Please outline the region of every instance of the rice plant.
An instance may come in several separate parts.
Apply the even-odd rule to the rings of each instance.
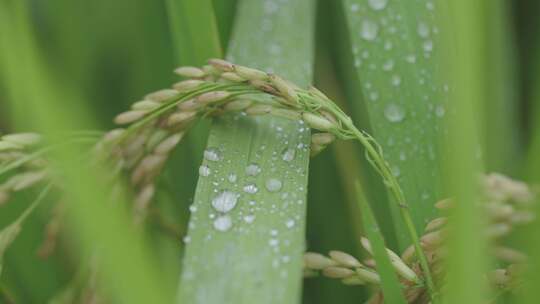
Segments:
[[[98,1],[77,5],[65,0],[47,2],[0,0],[0,129],[0,303],[536,303],[540,255],[537,238],[539,125],[537,121],[537,40],[524,34],[528,25],[514,21],[536,6],[533,2],[413,0],[345,0],[335,1],[291,0],[189,1]]]

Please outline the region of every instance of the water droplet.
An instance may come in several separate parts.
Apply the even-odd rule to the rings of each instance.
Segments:
[[[407,55],[405,60],[410,63],[415,63],[416,61],[416,56],[412,54],[408,55]]]
[[[401,151],[399,157],[399,158],[401,161],[405,161],[407,158],[407,156],[405,152],[403,151]]]
[[[191,238],[190,236],[187,236],[183,237],[183,241],[186,245],[187,244],[191,242]]]
[[[246,174],[251,176],[255,176],[259,174],[261,172],[261,168],[256,164],[253,163],[253,164],[248,165],[245,170]]]
[[[426,40],[423,44],[423,48],[425,52],[431,52],[433,49],[433,41],[431,40]]]
[[[382,69],[385,71],[389,71],[393,69],[394,65],[394,61],[390,59],[390,60],[387,61],[383,64]]]
[[[384,111],[384,114],[388,121],[393,122],[395,123],[400,122],[404,119],[406,114],[404,109],[398,105],[392,103],[387,105]]]
[[[379,94],[376,92],[372,92],[369,94],[369,98],[373,101],[375,101],[379,99]]]
[[[287,162],[291,162],[295,157],[295,153],[296,153],[294,149],[290,148],[286,149],[285,149],[282,154],[282,159]]]
[[[370,7],[374,10],[383,10],[386,6],[388,4],[388,0],[368,0],[368,3]]]
[[[374,22],[366,19],[362,21],[361,29],[361,33],[360,34],[363,39],[370,41],[376,39],[379,30],[379,26]]]
[[[197,207],[193,204],[192,203],[189,207],[189,211],[192,213],[196,212],[197,211]]]
[[[272,14],[278,11],[279,9],[279,7],[277,3],[270,1],[265,1],[264,4],[264,12],[267,14]]]
[[[217,196],[213,199],[211,203],[215,210],[225,213],[230,211],[231,210],[236,206],[238,198],[239,195],[233,192],[229,191],[223,191]]]
[[[269,46],[269,50],[270,54],[275,55],[280,55],[282,52],[282,47],[276,44],[272,44]]]
[[[369,54],[370,55],[368,50],[364,50],[361,55],[363,59],[365,59],[369,58]]]
[[[399,177],[401,173],[399,167],[395,166],[391,169],[393,175],[396,177]]]
[[[221,216],[215,219],[213,223],[214,228],[219,231],[228,231],[232,226],[232,220],[230,216],[226,215],[222,216]]]
[[[255,219],[255,215],[247,215],[243,217],[244,221],[247,223],[253,223]]]
[[[430,32],[429,26],[425,23],[423,22],[419,22],[417,28],[417,32],[419,36],[423,38],[427,38],[429,36]]]
[[[401,83],[401,77],[398,75],[393,75],[391,79],[392,85],[397,86],[399,86]]]
[[[218,149],[214,148],[209,148],[204,151],[204,158],[210,161],[219,161],[220,159],[220,155]]]
[[[235,183],[237,180],[237,175],[233,173],[230,173],[227,178],[230,183]]]
[[[294,227],[295,224],[295,220],[294,219],[290,219],[286,221],[286,227],[288,228],[290,228]]]
[[[201,165],[199,168],[199,174],[200,176],[204,176],[205,177],[210,175],[211,171],[209,167],[205,165]]]
[[[272,239],[269,240],[269,245],[273,247],[277,246],[279,244],[279,240],[277,239],[272,238]]]
[[[446,111],[443,105],[437,105],[435,109],[435,113],[437,117],[443,117],[445,115]]]
[[[243,191],[247,193],[254,194],[258,192],[258,187],[254,184],[246,184],[248,185],[244,186]]]
[[[266,189],[271,192],[278,192],[282,187],[282,183],[280,180],[273,178],[271,178],[266,181]]]

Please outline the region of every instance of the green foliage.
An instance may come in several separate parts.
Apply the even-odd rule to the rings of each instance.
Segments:
[[[222,53],[222,48],[220,44],[218,30],[214,16],[213,9],[213,5],[211,0],[194,1],[184,0],[167,0],[167,12],[169,16],[170,28],[176,51],[177,63],[184,64],[200,65],[205,63],[208,58],[220,57]]]
[[[210,168],[210,176],[200,177],[193,205],[197,211],[192,214],[180,291],[179,302],[202,303],[219,303],[226,301],[237,303],[250,303],[255,299],[261,303],[295,303],[300,297],[301,258],[304,247],[304,239],[307,181],[308,149],[296,147],[301,143],[305,148],[309,143],[309,131],[300,133],[298,123],[278,118],[230,118],[216,119],[212,128],[207,149],[217,149],[223,158],[218,163],[207,160],[202,163]],[[309,1],[295,1],[279,8],[275,14],[265,14],[264,1],[244,1],[239,4],[236,21],[228,57],[234,62],[273,71],[303,85],[308,84],[311,78],[313,21],[313,4]],[[225,190],[233,191],[234,195],[240,195],[236,208],[221,219],[231,219],[232,227],[220,232],[215,226],[220,227],[219,216],[208,203]],[[246,173],[246,167],[253,163],[260,167],[260,173],[251,176]],[[282,183],[278,192],[268,191],[267,184],[272,181]],[[283,159],[283,152],[290,150],[292,159],[289,163]],[[251,29],[266,27],[264,36]],[[236,181],[229,185],[229,174],[236,175]],[[215,276],[216,269],[225,272],[228,276]],[[246,191],[244,187],[255,184],[258,190],[253,189]],[[208,214],[214,214],[215,218],[210,218]],[[250,201],[256,205],[250,206]]]
[[[479,133],[479,123],[481,119],[479,109],[486,100],[485,82],[482,76],[486,64],[482,59],[482,52],[485,48],[484,33],[481,28],[485,18],[484,12],[487,2],[481,0],[473,5],[467,1],[453,1],[450,5],[441,44],[445,47],[453,46],[454,52],[450,53],[445,70],[445,75],[454,88],[450,95],[452,106],[457,114],[448,116],[448,134],[445,138],[444,147],[446,160],[445,165],[445,181],[448,193],[456,203],[450,215],[450,223],[448,247],[449,253],[447,264],[448,274],[448,290],[444,295],[444,303],[454,303],[462,301],[468,303],[478,303],[486,300],[486,287],[484,275],[490,260],[487,250],[487,242],[484,235],[485,219],[477,203],[480,199],[477,177],[483,168],[477,152],[480,148]]]
[[[434,216],[433,202],[440,198],[440,156],[438,142],[443,130],[441,117],[447,112],[444,94],[445,86],[438,78],[437,72],[440,68],[438,61],[441,50],[434,40],[435,32],[439,27],[436,14],[439,10],[438,6],[433,10],[426,8],[425,1],[406,3],[398,1],[369,1],[347,0],[342,3],[348,23],[353,57],[354,61],[349,63],[355,67],[358,74],[357,87],[361,88],[374,136],[378,139],[391,166],[394,175],[398,178],[410,207],[416,229],[422,231],[424,223]],[[391,205],[397,225],[397,235],[401,250],[407,246],[410,240],[400,222],[396,207]]]
[[[392,266],[385,247],[384,239],[369,205],[366,201],[361,187],[359,183],[356,184],[357,194],[357,198],[360,208],[364,225],[364,229],[370,242],[372,249],[374,258],[377,266],[377,270],[381,277],[381,287],[386,303],[407,303],[402,292],[401,287],[396,274]]]

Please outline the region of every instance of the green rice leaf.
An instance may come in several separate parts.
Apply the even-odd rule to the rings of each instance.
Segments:
[[[394,303],[403,304],[407,303],[402,292],[401,287],[394,269],[391,264],[389,257],[387,253],[383,236],[371,209],[364,196],[364,194],[359,182],[356,183],[357,201],[362,214],[364,230],[369,240],[373,251],[373,255],[377,266],[377,271],[381,279],[381,286],[385,301],[385,303]]]
[[[69,210],[69,223],[82,251],[86,252],[98,250],[102,274],[107,287],[107,292],[117,303],[171,303],[168,299],[171,295],[161,283],[154,264],[154,259],[140,236],[132,228],[132,220],[122,207],[127,203],[121,200],[113,204],[106,204],[110,199],[102,189],[107,189],[105,174],[97,167],[90,168],[87,164],[80,161],[80,147],[63,145],[51,155],[51,165],[64,178],[67,201],[71,203]],[[18,1],[9,3],[1,2],[0,35],[2,39],[0,57],[4,64],[17,57],[18,66],[8,65],[2,72],[10,85],[10,102],[22,102],[28,106],[24,117],[15,117],[18,124],[27,128],[32,127],[42,132],[54,146],[56,141],[63,142],[62,132],[92,124],[87,111],[72,93],[59,89],[51,72],[46,69],[37,50],[33,35],[29,28],[28,9],[25,2]],[[76,110],[65,105],[64,100],[69,100],[80,107]]]
[[[238,0],[230,0],[226,1],[218,0],[213,0],[213,4],[220,37],[222,47],[226,52],[230,38],[234,21],[237,4]]]
[[[176,51],[178,63],[184,64],[200,65],[206,63],[207,58],[219,57],[222,53],[222,49],[219,38],[219,34],[214,15],[213,5],[211,0],[201,0],[197,1],[183,0],[167,0],[167,11],[173,40]]]
[[[486,100],[486,85],[483,75],[486,69],[483,52],[485,48],[485,31],[482,25],[485,21],[484,11],[488,2],[482,1],[474,3],[464,0],[455,0],[449,4],[444,16],[445,23],[442,33],[442,45],[452,51],[444,63],[445,75],[453,87],[450,93],[453,115],[447,116],[448,132],[444,139],[445,163],[444,179],[449,195],[455,202],[449,216],[448,226],[448,260],[446,261],[447,283],[443,299],[445,303],[481,303],[487,301],[485,275],[490,256],[487,250],[487,241],[483,233],[485,229],[485,216],[477,203],[481,198],[478,187],[478,178],[483,169],[482,161],[477,152],[480,148],[480,134],[481,116],[480,107]]]
[[[540,282],[540,234],[537,233],[540,231],[540,220],[538,216],[540,213],[540,202],[537,197],[534,210],[536,215],[536,219],[523,233],[523,238],[525,241],[525,251],[529,256],[529,263],[525,272],[523,293],[518,295],[516,303],[521,303],[532,304],[537,303],[540,296],[540,290],[538,286]],[[537,41],[534,50],[534,64],[533,68],[531,100],[532,105],[531,120],[533,123],[531,131],[531,141],[528,155],[526,172],[527,178],[533,185],[540,183],[540,118],[540,86],[537,85],[540,83],[540,41]]]
[[[246,117],[240,116],[216,119],[212,128],[194,202],[180,287],[178,303],[286,303],[297,303],[301,295],[302,257],[304,249],[304,235],[308,164],[309,160],[309,130],[295,122],[273,117]],[[239,2],[236,22],[228,56],[231,61],[277,73],[302,85],[308,85],[312,76],[313,2],[300,0],[278,3],[269,8],[262,0]],[[234,208],[216,210],[227,190],[228,201]]]
[[[442,95],[447,88],[438,78],[436,74],[439,66],[435,59],[440,54],[440,47],[434,43],[434,37],[439,30],[436,20],[434,2],[417,1],[413,3],[398,1],[376,0],[365,1],[355,0],[344,0],[343,4],[349,27],[350,37],[354,61],[349,64],[355,66],[359,80],[358,85],[362,91],[374,136],[381,145],[394,173],[398,177],[408,203],[417,230],[422,231],[424,223],[435,215],[433,204],[440,195],[440,180],[438,139],[442,135],[441,118],[446,114],[446,106]],[[411,242],[402,226],[395,203],[391,205],[397,225],[397,238],[402,249]]]
[[[485,104],[481,105],[485,112],[483,128],[484,142],[484,156],[487,172],[495,171],[510,174],[517,172],[523,158],[523,137],[520,133],[519,110],[518,73],[516,41],[511,15],[512,11],[511,3],[503,0],[495,0],[486,6],[486,26],[488,30],[486,34],[487,46],[486,58],[489,63],[485,74],[486,80],[491,85],[487,91],[488,96],[485,100]]]
[[[200,66],[206,63],[209,58],[218,58],[223,56],[223,49],[220,40],[220,35],[213,6],[213,0],[207,0],[193,1],[187,0],[167,0],[167,11],[171,34],[175,50],[175,54],[176,62],[181,65],[187,65]],[[201,124],[188,139],[190,145],[193,153],[201,153],[204,148],[205,144],[204,140],[209,128],[208,124]],[[193,155],[189,155],[192,161],[199,160],[199,158]]]

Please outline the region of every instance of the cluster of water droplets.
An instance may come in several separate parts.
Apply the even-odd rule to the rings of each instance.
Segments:
[[[290,121],[274,117],[268,131],[277,139],[270,144],[253,144],[249,155],[243,155],[240,149],[231,144],[225,144],[205,149],[203,163],[199,168],[200,182],[211,188],[211,192],[204,195],[196,195],[196,200],[189,208],[191,214],[188,237],[184,238],[184,242],[210,242],[217,237],[233,240],[246,236],[260,240],[260,249],[266,256],[265,260],[269,261],[268,267],[273,269],[283,278],[287,277],[289,269],[285,266],[294,258],[301,258],[291,256],[291,247],[304,237],[298,238],[298,230],[303,229],[302,218],[305,211],[305,198],[306,194],[305,183],[307,178],[306,165],[309,158],[309,146],[310,130],[300,120],[296,124],[296,133],[285,127]],[[183,275],[184,279],[194,280],[197,271],[187,269]],[[241,119],[254,119],[242,117]]]
[[[407,96],[407,92],[402,92],[401,88],[403,81],[417,81],[418,85],[433,86],[425,89],[441,93],[441,88],[436,86],[431,79],[434,73],[423,68],[415,75],[401,75],[395,72],[404,69],[396,69],[396,66],[406,64],[417,64],[422,58],[426,60],[432,57],[432,53],[435,47],[433,37],[439,33],[439,29],[434,23],[434,16],[435,5],[431,0],[423,1],[425,7],[419,6],[420,10],[425,10],[416,21],[415,28],[408,30],[408,24],[402,16],[399,5],[394,5],[394,0],[370,0],[356,1],[352,0],[347,2],[349,6],[350,17],[353,21],[352,28],[357,29],[358,41],[353,40],[354,67],[375,71],[379,69],[387,74],[389,86],[397,88],[381,94],[381,88],[364,86],[366,100],[374,102],[384,99],[386,105],[382,110],[384,116],[390,123],[399,123],[407,116],[405,102],[407,98],[419,98],[415,96]],[[411,40],[417,46],[416,51],[403,54],[393,49],[395,45],[411,44]],[[439,103],[431,112],[435,118],[442,118],[446,112],[444,105]],[[438,103],[430,95],[428,102]],[[375,52],[382,47],[387,52]],[[417,113],[410,113],[413,118]],[[391,104],[387,105],[389,97]],[[378,46],[374,50],[373,46]]]
[[[182,278],[184,291],[194,293],[195,303],[219,303],[223,298],[220,288],[236,284],[234,280],[220,281],[212,292],[208,294],[208,286],[198,286],[196,278],[204,275],[208,279],[216,269],[228,269],[236,276],[245,274],[253,280],[258,280],[258,271],[264,271],[265,277],[278,275],[285,278],[290,270],[285,265],[293,261],[300,264],[301,252],[297,252],[304,240],[302,234],[306,192],[307,164],[309,157],[309,128],[299,122],[293,125],[297,132],[291,129],[291,121],[270,117],[250,117],[240,114],[232,119],[231,125],[226,122],[218,128],[213,128],[210,140],[215,146],[204,153],[204,161],[199,170],[199,184],[191,212],[187,242],[191,242],[186,251]],[[284,52],[290,49],[304,49],[311,48],[309,33],[302,31],[291,31],[290,35],[278,35],[274,31],[296,27],[300,29],[310,27],[311,19],[297,16],[299,11],[308,11],[315,6],[311,1],[266,0],[262,1],[246,1],[238,8],[244,20],[251,20],[249,25],[240,26],[239,31],[230,44],[227,58],[233,62],[275,73],[286,71],[285,77],[304,86],[312,73],[312,60],[302,52]],[[283,284],[275,289],[272,297],[278,302],[291,286]],[[235,133],[235,143],[228,141],[228,135]],[[247,260],[257,258],[256,264]],[[238,143],[251,145],[239,147]],[[262,123],[249,124],[253,121]],[[255,243],[259,246],[250,248]],[[261,138],[268,139],[262,143]],[[272,123],[266,124],[269,119]]]
[[[347,4],[352,33],[352,50],[355,68],[359,71],[361,86],[365,100],[372,115],[380,115],[382,119],[374,120],[374,132],[383,147],[386,156],[390,161],[391,173],[402,182],[408,182],[410,168],[415,164],[428,169],[424,177],[420,177],[418,182],[426,182],[426,190],[413,199],[430,205],[434,195],[427,179],[435,180],[437,163],[438,147],[431,140],[435,135],[445,133],[443,118],[453,112],[448,108],[448,99],[449,85],[440,82],[436,69],[437,45],[439,30],[437,23],[436,6],[433,0],[418,0],[408,5],[413,5],[416,13],[413,20],[403,12],[403,5],[397,0],[347,0]]]
[[[280,139],[281,145],[272,146],[261,145],[248,157],[252,160],[245,165],[242,170],[237,168],[237,160],[244,158],[236,154],[233,147],[220,146],[207,148],[203,153],[204,161],[199,168],[199,175],[202,181],[212,186],[212,193],[209,212],[206,216],[211,220],[212,228],[218,233],[225,233],[232,230],[239,234],[249,233],[253,223],[258,219],[257,214],[263,213],[276,214],[282,219],[281,225],[276,225],[271,231],[279,231],[296,228],[296,222],[301,219],[290,215],[298,214],[296,206],[304,205],[305,190],[302,185],[297,185],[299,176],[305,178],[306,173],[302,163],[298,161],[298,157],[305,159],[309,153],[309,145],[305,143],[309,137],[309,129],[300,120],[297,124],[298,135],[290,134],[278,123],[273,123],[271,132]],[[200,217],[204,216],[196,206],[205,202],[201,201],[193,204],[190,208],[191,214],[190,229],[196,227]],[[279,240],[273,232],[267,244],[273,248],[286,243]],[[229,155],[234,155],[233,160],[229,159]],[[185,242],[190,242],[191,238],[186,238]],[[212,236],[208,235],[206,240],[210,240]],[[268,154],[272,160],[268,163]]]

